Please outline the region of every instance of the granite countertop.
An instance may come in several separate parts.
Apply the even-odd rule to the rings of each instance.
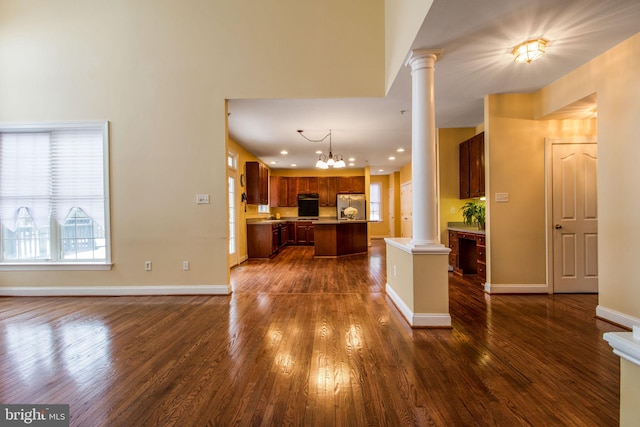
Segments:
[[[448,230],[462,232],[468,232],[478,234],[482,234],[482,235],[486,234],[485,229],[478,229],[478,227],[474,225],[468,225],[463,222],[449,222],[447,226]]]

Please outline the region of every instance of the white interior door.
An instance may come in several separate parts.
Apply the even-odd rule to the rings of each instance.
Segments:
[[[401,237],[412,237],[412,186],[411,182],[401,185],[401,195],[400,199],[401,205]]]
[[[552,160],[553,250],[554,293],[594,293],[598,291],[598,259],[597,248],[598,226],[597,197],[597,144],[553,144],[552,149]]]

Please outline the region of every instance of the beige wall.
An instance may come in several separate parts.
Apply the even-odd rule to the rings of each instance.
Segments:
[[[620,239],[624,236],[640,236],[640,222],[633,220],[633,213],[640,211],[640,198],[632,196],[635,183],[640,182],[640,169],[637,164],[640,157],[640,145],[637,138],[640,133],[640,80],[637,73],[640,68],[640,32],[629,39],[541,90],[536,96],[537,106],[536,115],[543,116],[593,93],[597,94],[598,122],[598,193],[599,215],[598,225],[599,239],[599,306],[629,316],[637,322],[640,317],[640,284],[634,277],[631,267],[637,263],[640,252],[640,238]]]
[[[485,104],[485,155],[487,210],[487,256],[487,281],[493,285],[539,285],[546,286],[546,264],[547,244],[546,239],[545,138],[596,136],[596,120],[534,120],[534,94],[488,95]],[[509,194],[509,203],[494,203],[496,192]]]
[[[632,427],[637,426],[640,415],[640,407],[638,403],[640,400],[640,366],[622,358],[620,360],[620,427]]]
[[[72,121],[106,119],[110,121],[112,271],[97,272],[4,272],[0,286],[57,286],[184,285],[228,285],[226,183],[226,98],[250,97],[351,97],[384,95],[385,63],[384,1],[380,0],[290,2],[284,7],[273,2],[233,1],[210,1],[153,2],[138,0],[88,1],[54,0],[46,2],[7,0],[0,4],[0,122]],[[195,194],[209,194],[212,204],[195,205]],[[153,272],[144,272],[144,260],[153,260]],[[185,273],[181,267],[183,259],[191,261],[191,270]]]
[[[404,65],[408,52],[411,47],[420,28],[423,23],[434,0],[408,0],[404,1],[390,0],[385,0],[385,47],[386,57],[385,61],[386,67],[386,83],[385,85],[387,92],[395,80],[398,72]]]

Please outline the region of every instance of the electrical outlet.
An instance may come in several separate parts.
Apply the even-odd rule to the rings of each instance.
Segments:
[[[145,261],[145,271],[151,271],[152,269],[152,262],[150,261]]]
[[[183,261],[183,269],[184,271],[188,271],[189,269],[189,261]]]
[[[207,194],[200,194],[196,195],[196,203],[199,204],[208,204],[209,202],[209,195]]]

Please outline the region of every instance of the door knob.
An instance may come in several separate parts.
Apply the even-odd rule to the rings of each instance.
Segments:
[[[563,226],[559,224],[555,224],[555,229],[561,229],[562,227]]]

